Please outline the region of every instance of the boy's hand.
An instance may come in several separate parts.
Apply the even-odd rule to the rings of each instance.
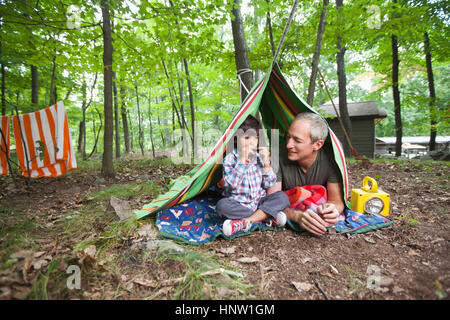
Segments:
[[[259,153],[263,161],[265,167],[270,167],[270,153],[268,148],[266,147],[260,147],[259,149]]]

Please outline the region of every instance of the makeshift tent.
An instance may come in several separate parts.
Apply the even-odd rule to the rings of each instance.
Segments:
[[[280,149],[285,146],[287,131],[296,114],[303,112],[317,112],[295,93],[284,78],[278,65],[274,63],[263,78],[258,81],[250,91],[237,113],[233,118],[224,133],[205,160],[190,171],[187,175],[179,177],[172,182],[167,193],[159,196],[148,205],[144,205],[142,209],[134,211],[138,220],[150,214],[172,207],[194,197],[198,194],[208,190],[212,186],[216,185],[222,177],[222,167],[220,162],[226,149],[227,144],[244,120],[250,115],[255,116],[259,110],[263,125],[267,130],[274,129],[279,129]],[[330,129],[330,133],[325,143],[324,148],[334,159],[341,172],[343,184],[343,198],[347,200],[348,188],[348,179],[344,153],[340,142],[332,130]]]

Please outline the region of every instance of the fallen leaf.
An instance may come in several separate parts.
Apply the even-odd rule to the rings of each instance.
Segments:
[[[22,250],[11,254],[10,258],[13,259],[24,259],[29,256],[32,255],[32,251],[26,250]]]
[[[380,278],[379,285],[382,287],[389,287],[393,285],[394,284],[394,280],[392,278],[385,276],[381,276]]]
[[[412,249],[410,249],[407,254],[410,256],[420,256],[420,254],[416,251]]]
[[[374,240],[369,237],[364,237],[364,240],[369,243],[374,244],[376,243]]]
[[[25,283],[28,283],[28,271],[32,265],[32,260],[30,256],[29,256],[25,258],[25,260],[24,265],[22,271],[23,278]]]
[[[6,287],[0,287],[0,299],[5,299],[5,300],[9,298],[10,298],[11,293],[11,289],[10,288],[5,286]]]
[[[394,286],[392,291],[393,291],[394,294],[398,294],[404,292],[405,290],[397,286]]]
[[[139,236],[143,237],[152,238],[156,238],[156,237],[158,233],[152,226],[151,224],[146,224],[140,228],[137,232]]]
[[[305,282],[291,282],[294,286],[299,292],[308,292],[313,286],[312,284]]]
[[[41,259],[39,260],[33,261],[32,265],[35,270],[39,270],[43,267],[47,265],[49,262],[45,259]]]
[[[34,258],[38,258],[44,254],[45,254],[45,251],[41,251],[39,252],[35,252],[33,255]]]
[[[88,247],[84,249],[84,253],[88,256],[92,258],[94,258],[96,252],[96,248],[95,245],[92,245],[88,246]]]
[[[81,264],[85,261],[88,263],[93,263],[95,260],[94,256],[95,258],[96,249],[95,245],[90,245],[81,252],[78,253],[79,258],[80,256],[79,263],[80,264]]]
[[[332,265],[330,263],[330,266],[331,272],[336,273],[334,274],[339,274],[338,270]]]
[[[133,282],[140,285],[147,287],[156,288],[158,286],[158,282],[154,280],[149,280],[140,278],[138,279],[134,279]]]
[[[13,292],[12,297],[13,299],[24,300],[28,295],[31,289],[31,287],[25,286],[14,285],[12,286]]]
[[[240,258],[235,261],[237,261],[241,263],[246,263],[250,264],[252,263],[256,263],[260,261],[256,256],[252,257],[246,257]]]
[[[231,246],[233,247],[223,248],[216,249],[216,251],[222,253],[226,255],[234,254],[236,250],[236,247],[235,246]]]
[[[113,196],[110,198],[110,202],[107,211],[115,211],[121,221],[124,220],[129,219],[129,218],[134,216],[133,212],[128,202],[126,201],[121,200]]]
[[[311,261],[312,260],[308,257],[304,257],[306,258],[303,258],[300,260],[302,264],[304,264]]]

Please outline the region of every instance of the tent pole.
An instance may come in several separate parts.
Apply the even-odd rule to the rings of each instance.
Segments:
[[[323,76],[319,67],[318,66],[318,71],[327,93],[330,99],[334,109],[339,122],[342,129],[347,142],[352,152],[356,159],[361,160],[368,159],[355,150],[351,143],[350,139],[339,114],[332,98],[325,81]]]
[[[277,59],[286,36],[291,23],[293,19],[293,17],[299,2],[299,0],[296,0],[294,4],[289,17],[283,33],[278,46],[277,49],[277,50],[273,58],[272,65],[276,62]]]

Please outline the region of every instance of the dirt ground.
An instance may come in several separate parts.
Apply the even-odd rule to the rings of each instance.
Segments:
[[[448,299],[450,294],[449,209],[450,205],[448,163],[393,161],[373,161],[368,165],[355,160],[348,163],[350,188],[359,188],[365,175],[374,177],[382,189],[391,195],[391,217],[396,223],[386,228],[361,234],[329,234],[319,237],[290,230],[257,232],[230,241],[221,238],[200,247],[178,244],[183,247],[235,268],[243,275],[243,281],[251,285],[251,290],[240,296],[241,290],[226,289],[213,294],[204,288],[202,297],[217,299],[240,298],[276,300],[297,299]],[[104,213],[109,200],[102,200],[98,210],[101,214],[82,227],[92,231],[68,235],[67,221],[72,216],[84,211],[91,201],[92,193],[118,185],[149,181],[166,191],[168,180],[188,171],[190,166],[177,167],[160,165],[151,168],[133,165],[131,158],[118,173],[116,179],[106,180],[88,170],[70,173],[61,178],[35,180],[28,189],[22,179],[15,184],[7,179],[0,180],[0,298],[6,299],[161,299],[186,298],[174,284],[184,272],[185,262],[175,259],[153,259],[136,252],[137,246],[145,240],[136,233],[120,234],[117,242],[106,244],[105,230],[118,219],[111,213]],[[80,261],[87,276],[82,279],[81,290],[66,289],[67,266]],[[134,210],[150,202],[157,194],[151,193],[125,199]],[[81,249],[77,247],[80,242],[94,245],[94,252],[89,253],[89,247]],[[154,225],[154,217],[143,221],[138,226],[145,224]],[[108,256],[118,257],[113,265],[107,262]],[[59,261],[58,265],[52,265],[51,261]],[[100,253],[101,243],[105,249]]]

